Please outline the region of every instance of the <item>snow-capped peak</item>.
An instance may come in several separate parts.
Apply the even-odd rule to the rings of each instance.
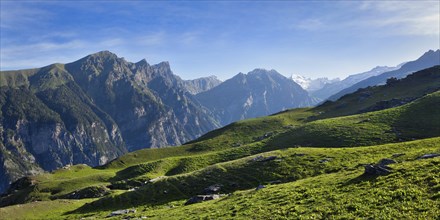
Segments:
[[[333,79],[329,79],[326,77],[319,78],[313,79],[300,75],[292,74],[290,78],[296,83],[298,84],[304,89],[308,91],[315,91],[321,89],[325,84],[340,81],[340,79],[338,78]]]

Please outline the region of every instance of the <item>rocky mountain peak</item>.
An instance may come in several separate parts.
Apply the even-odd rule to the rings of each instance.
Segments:
[[[170,65],[168,61],[165,61],[161,62],[157,64],[156,64],[152,66],[158,68],[163,69],[171,69]]]
[[[430,50],[424,53],[418,60],[431,57],[436,57],[439,61],[440,59],[440,49],[436,49],[438,50],[433,51],[435,50]]]
[[[246,75],[251,76],[255,76],[260,75],[258,76],[265,75],[281,75],[281,74],[277,72],[278,71],[271,69],[272,70],[268,70],[263,68],[257,68],[253,70]]]
[[[89,57],[98,58],[98,57],[104,59],[117,59],[118,57],[117,55],[107,50],[103,51],[101,51],[94,53],[90,55],[89,56]]]
[[[150,66],[148,62],[147,63],[146,59],[143,59],[141,60],[136,63],[135,62],[136,66],[141,66],[139,67],[146,66]]]

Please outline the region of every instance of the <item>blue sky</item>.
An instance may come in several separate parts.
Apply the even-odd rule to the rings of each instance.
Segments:
[[[1,70],[19,69],[44,66],[56,62],[66,63],[74,61],[89,54],[103,50],[109,50],[131,62],[136,62],[144,58],[151,64],[169,60],[173,72],[185,79],[189,79],[216,74],[220,79],[227,79],[240,72],[248,72],[255,68],[274,69],[287,76],[293,73],[313,77],[345,77],[350,74],[366,71],[378,65],[394,66],[402,62],[416,59],[426,51],[440,48],[440,1],[232,1],[164,1],[48,1],[2,1],[0,17],[1,33],[0,64]]]

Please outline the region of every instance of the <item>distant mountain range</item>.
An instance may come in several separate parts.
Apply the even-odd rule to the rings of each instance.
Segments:
[[[297,84],[274,70],[256,69],[246,74],[240,73],[228,80],[208,91],[197,94],[196,97],[202,105],[210,109],[220,122],[223,125],[239,120],[272,114],[289,108],[293,108],[311,106],[317,104],[318,100],[310,97],[308,93]]]
[[[394,77],[398,79],[403,78],[412,73],[417,71],[437,65],[440,65],[440,50],[430,50],[424,54],[416,60],[405,63],[398,68],[394,70],[385,72],[365,79],[354,84],[336,93],[332,93],[334,94],[329,97],[330,100],[336,100],[346,94],[352,93],[361,88],[364,88],[369,86],[382,85],[386,83],[387,79]]]
[[[385,72],[391,71],[400,68],[399,66],[396,67],[378,66],[366,72],[350,75],[345,79],[338,81],[330,82],[325,84],[320,88],[316,90],[310,91],[311,95],[318,98],[322,100],[326,99],[332,95],[361,81],[370,77],[379,75]]]

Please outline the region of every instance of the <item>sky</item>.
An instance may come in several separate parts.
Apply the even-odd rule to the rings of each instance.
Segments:
[[[256,68],[274,69],[286,76],[298,74],[308,77],[344,78],[348,75],[367,71],[378,65],[395,66],[403,62],[418,59],[425,51],[440,49],[440,1],[272,1],[89,1],[85,0],[73,1],[0,0],[0,70],[10,70],[40,67],[55,63],[70,63],[96,51],[108,50],[131,62],[136,62],[145,58],[151,65],[168,60],[174,73],[187,80],[205,76],[215,75],[224,81],[240,72],[246,73]]]

